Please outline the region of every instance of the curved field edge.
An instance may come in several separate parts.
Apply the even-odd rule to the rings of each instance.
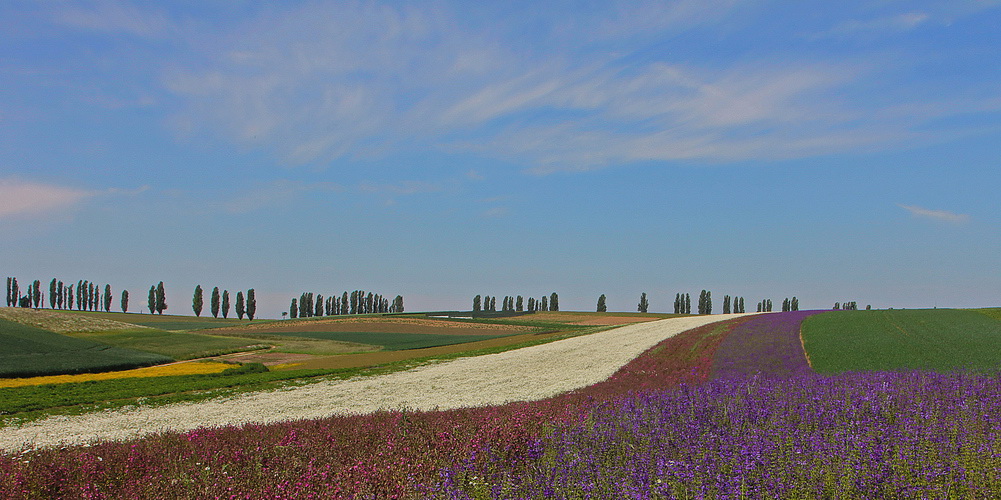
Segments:
[[[709,375],[713,353],[728,332],[748,318],[739,318],[689,330],[660,342],[622,367],[604,382],[545,400],[486,407],[424,412],[391,411],[359,416],[338,416],[306,421],[197,430],[185,433],[166,433],[126,442],[107,442],[90,446],[40,450],[0,458],[3,487],[16,495],[71,495],[86,488],[99,488],[110,495],[161,498],[169,491],[171,496],[224,496],[241,492],[260,497],[291,498],[316,493],[327,498],[426,498],[427,486],[439,483],[439,471],[471,458],[476,461],[497,457],[516,460],[532,452],[533,445],[560,425],[578,425],[588,419],[588,407],[628,397],[634,391],[701,381]],[[42,471],[58,470],[64,480],[55,484],[46,480]]]
[[[814,370],[819,373],[831,374],[852,371],[879,371],[916,369],[938,371],[968,370],[973,371],[997,371],[1001,366],[1001,322],[979,311],[947,309],[913,310],[833,311],[813,316],[803,323],[803,342]]]
[[[500,353],[609,330],[617,326],[599,326],[595,327],[579,327],[560,333],[509,344],[440,353],[379,363],[339,368],[313,368],[293,369],[260,373],[236,373],[213,376],[175,376],[150,379],[113,380],[51,386],[0,388],[0,428],[22,425],[53,416],[69,416],[134,407],[151,408],[178,403],[193,403],[214,399],[234,397],[246,393],[278,390],[329,381],[385,375],[455,359]]]

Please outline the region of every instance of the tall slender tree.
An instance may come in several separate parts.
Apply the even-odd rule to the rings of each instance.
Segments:
[[[405,312],[404,299],[403,295],[397,295],[394,301],[394,308],[396,313],[401,313]]]
[[[34,304],[34,308],[39,308],[40,303],[41,299],[40,284],[40,280],[34,280],[31,291],[32,294],[31,297]]]
[[[104,308],[105,312],[110,312],[111,306],[113,300],[113,296],[110,284],[106,284],[104,294]]]
[[[323,314],[323,298],[321,294],[317,294],[315,300],[315,312],[314,316],[321,317]]]
[[[348,292],[344,291],[341,297],[340,315],[341,314],[343,315],[348,314],[349,308],[349,299]]]
[[[147,304],[150,314],[154,314],[156,310],[156,293],[155,286],[151,286],[148,295],[148,300]]]
[[[162,312],[168,308],[168,304],[166,302],[164,285],[162,281],[160,281],[157,286],[156,289],[155,297],[157,313],[162,315]]]
[[[74,305],[74,298],[75,296],[74,287],[71,283],[70,285],[66,287],[65,291],[66,309],[72,310]]]
[[[12,303],[12,277],[7,277],[7,283],[6,306],[10,307]]]
[[[59,280],[57,287],[57,293],[58,307],[63,310],[65,307],[66,288],[65,287],[63,281]]]
[[[214,318],[218,318],[220,307],[220,294],[218,286],[214,287],[210,297],[210,310]]]
[[[121,299],[121,308],[123,313],[127,313],[128,312],[128,308],[129,294],[127,290],[123,290],[122,292]]]
[[[559,311],[559,306],[558,293],[554,292],[550,294],[549,311]]]
[[[200,314],[203,308],[203,290],[200,285],[196,285],[193,296],[192,303],[192,307],[194,314],[195,312],[196,317],[200,317]]]
[[[228,290],[224,290],[222,296],[222,313],[224,319],[228,318],[230,307],[230,296]]]
[[[235,308],[238,318],[242,320],[246,311],[245,310],[245,303],[244,296],[242,291],[238,291],[236,297]]]
[[[691,314],[691,299],[690,294],[686,293],[685,296],[685,314]]]
[[[605,294],[601,294],[598,299],[597,303],[596,312],[607,312],[606,298]]]
[[[643,313],[647,313],[648,311],[649,303],[647,298],[647,294],[644,292],[641,294],[637,309],[638,312]]]
[[[295,320],[298,316],[298,303],[296,298],[292,298],[289,313],[290,318]]]
[[[57,305],[57,281],[54,277],[50,282],[49,287],[49,307],[52,309],[56,309]]]
[[[792,311],[798,311],[799,309],[799,303],[798,298],[794,296],[791,300],[790,306]]]
[[[256,298],[255,289],[252,288],[247,291],[247,303],[246,312],[248,317],[251,322],[254,318],[256,313]]]
[[[731,314],[730,297],[729,295],[724,295],[722,313],[725,314]]]

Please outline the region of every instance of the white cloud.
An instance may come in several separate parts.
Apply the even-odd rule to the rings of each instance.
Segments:
[[[474,151],[527,163],[535,173],[599,168],[618,162],[650,160],[729,161],[802,157],[898,143],[915,136],[915,130],[930,119],[957,113],[948,106],[911,107],[897,97],[859,86],[880,69],[856,60],[829,64],[750,60],[709,68],[673,63],[666,58],[631,58],[630,47],[613,51],[592,51],[594,39],[630,31],[654,33],[712,22],[730,14],[738,2],[685,0],[666,7],[659,2],[612,3],[601,16],[585,15],[567,20],[555,52],[529,48],[511,31],[474,29],[455,19],[445,7],[397,7],[364,3],[314,4],[262,18],[218,39],[218,46],[207,52],[210,70],[178,67],[166,76],[165,85],[186,102],[176,121],[186,134],[215,133],[246,146],[271,151],[288,164],[322,167],[334,160],[376,156],[408,147]],[[847,23],[837,30],[910,29],[928,21],[928,14],[913,12],[876,21]]]
[[[0,179],[0,200],[4,200],[0,207],[0,218],[43,216],[58,210],[70,208],[88,198],[95,196],[97,192],[61,186],[22,181],[16,178]]]
[[[927,218],[952,223],[964,223],[969,221],[970,217],[966,214],[959,214],[942,210],[932,210],[923,208],[918,206],[898,204],[898,206],[906,210],[916,217]]]

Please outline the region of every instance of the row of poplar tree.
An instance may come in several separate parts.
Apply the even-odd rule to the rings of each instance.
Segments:
[[[66,285],[63,281],[54,278],[49,282],[48,302],[50,309],[74,309],[86,311],[96,311],[103,310],[110,313],[113,299],[111,286],[106,283],[103,287],[103,294],[101,285],[93,283],[87,280],[79,280],[77,284]],[[36,308],[45,307],[46,294],[41,290],[41,280],[34,280],[22,296],[19,283],[15,277],[7,277],[7,288],[6,303],[8,307]],[[127,311],[129,294],[127,290],[123,290],[121,297],[121,306],[123,312]]]
[[[292,318],[302,318],[318,316],[324,316],[377,313],[404,313],[404,298],[398,294],[392,301],[380,294],[357,290],[352,292],[343,292],[340,297],[335,295],[324,298],[323,295],[310,292],[303,292],[299,298],[292,298],[288,315]]]
[[[502,300],[501,312],[520,312],[525,311],[529,312],[544,311],[559,311],[559,301],[558,294],[554,292],[547,296],[543,295],[540,300],[530,296],[527,301],[527,307],[523,296],[505,296]],[[472,307],[472,312],[497,312],[496,296],[484,295],[486,296],[477,295],[473,298]]]
[[[252,321],[256,314],[256,298],[255,289],[252,288],[247,291],[245,297],[243,291],[238,291],[236,295],[235,308],[238,318],[242,320],[246,314],[248,319]],[[210,296],[210,311],[214,317],[218,318],[221,311],[223,318],[228,318],[230,307],[230,295],[228,290],[224,290],[220,293],[219,287],[214,287]],[[192,303],[192,308],[196,316],[200,317],[203,307],[203,288],[198,284],[195,288]]]
[[[724,295],[722,314],[746,313],[744,297]],[[677,293],[674,302],[674,314],[692,314],[691,296],[687,293]],[[702,290],[697,303],[697,314],[712,314],[713,307],[711,291]],[[783,311],[799,311],[799,303],[797,297],[783,300]],[[645,292],[640,295],[637,311],[643,313],[649,312],[649,301]],[[757,312],[772,312],[772,303],[770,299],[765,299],[757,304]],[[606,297],[603,293],[598,299],[596,312],[607,312]]]

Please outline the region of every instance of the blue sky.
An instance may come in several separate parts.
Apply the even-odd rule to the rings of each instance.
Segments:
[[[465,309],[474,294],[539,296],[557,291],[564,309],[590,310],[603,292],[611,310],[634,311],[641,291],[649,294],[652,311],[669,311],[676,292],[713,291],[718,312],[723,294],[744,296],[749,308],[761,299],[799,296],[802,308],[825,308],[845,299],[880,307],[975,307],[1001,304],[1001,171],[1001,1],[754,2],[686,0],[672,2],[284,2],[3,2],[0,11],[0,256],[4,275],[30,279],[91,280],[130,290],[137,311],[151,283],[165,281],[170,312],[188,314],[193,286],[257,290],[261,315],[276,318],[301,291],[327,293],[359,289],[405,297],[408,310]]]

